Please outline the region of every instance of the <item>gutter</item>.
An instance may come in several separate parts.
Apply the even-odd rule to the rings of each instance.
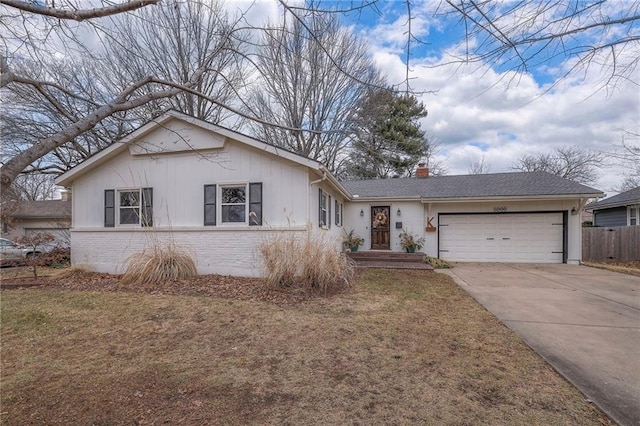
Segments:
[[[317,181],[312,182],[312,184],[326,180],[329,180],[332,185],[349,201],[353,201],[354,198],[344,187],[333,175],[324,165],[319,165],[319,170],[323,172],[323,178]]]

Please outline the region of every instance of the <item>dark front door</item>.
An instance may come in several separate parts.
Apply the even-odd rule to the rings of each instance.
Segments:
[[[371,249],[383,249],[390,250],[390,206],[375,206],[371,208]]]

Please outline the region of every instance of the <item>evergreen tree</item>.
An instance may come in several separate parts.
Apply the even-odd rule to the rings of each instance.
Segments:
[[[395,94],[389,90],[373,90],[360,104],[357,113],[357,128],[352,141],[350,158],[347,173],[350,178],[359,179],[384,178],[411,176],[419,162],[429,157],[431,151],[429,143],[420,127],[418,120],[428,114],[424,105],[413,96],[406,94]]]

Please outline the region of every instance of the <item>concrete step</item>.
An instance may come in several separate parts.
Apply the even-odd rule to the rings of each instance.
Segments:
[[[417,253],[393,252],[389,251],[363,251],[361,252],[348,252],[347,255],[356,262],[357,268],[374,268],[397,269],[432,270],[434,269],[424,262],[424,253],[419,252]]]
[[[356,262],[356,267],[360,269],[388,269],[421,270],[428,270],[432,271],[433,267],[430,265],[425,263],[407,262],[368,262]]]
[[[415,253],[394,252],[388,251],[363,251],[361,252],[348,252],[347,255],[356,262],[408,262],[423,263],[424,253],[419,252]]]

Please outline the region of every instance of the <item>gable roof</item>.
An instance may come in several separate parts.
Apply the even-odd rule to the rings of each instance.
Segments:
[[[54,179],[57,185],[70,186],[74,179],[95,167],[108,161],[128,148],[130,144],[134,143],[144,136],[175,119],[183,121],[208,131],[234,140],[257,149],[288,160],[298,164],[306,166],[321,173],[327,172],[326,168],[316,161],[276,146],[268,144],[251,137],[174,110],[169,110],[159,117],[148,122],[111,145]]]
[[[637,187],[619,194],[597,202],[589,204],[586,208],[590,210],[599,210],[608,208],[619,207],[637,204],[640,204],[640,187]]]
[[[39,200],[37,201],[22,201],[17,204],[15,211],[10,215],[15,218],[26,219],[71,219],[71,201],[65,200]]]
[[[601,191],[546,172],[514,172],[505,173],[470,175],[436,176],[425,178],[402,178],[342,181],[343,186],[353,195],[354,199],[375,199],[379,198],[402,199],[420,199],[424,201],[470,200],[500,198],[554,198],[568,196],[579,198],[591,198],[605,196]]]

